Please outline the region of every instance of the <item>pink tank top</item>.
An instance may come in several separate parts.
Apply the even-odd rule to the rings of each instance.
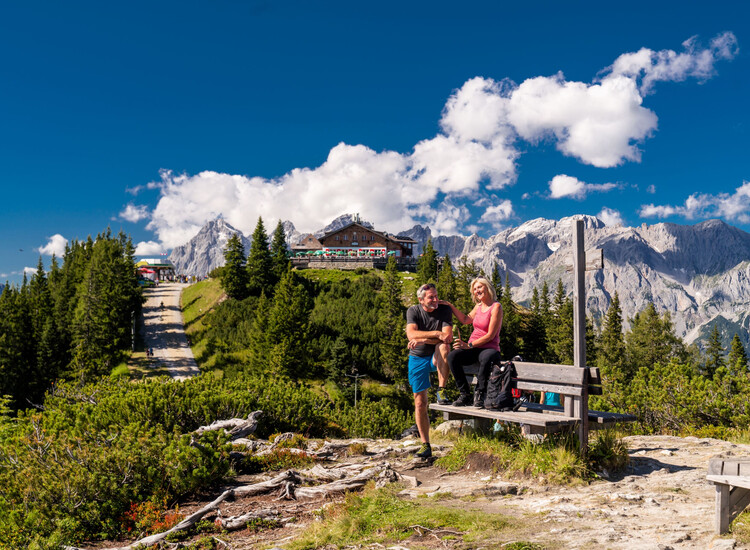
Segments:
[[[488,333],[492,310],[496,307],[501,307],[497,301],[484,312],[481,311],[481,306],[478,308],[473,320],[473,330],[468,341],[471,342],[484,336]],[[499,331],[498,334],[491,340],[477,347],[493,349],[499,351]]]

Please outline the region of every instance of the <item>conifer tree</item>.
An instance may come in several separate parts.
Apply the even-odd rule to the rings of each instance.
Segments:
[[[224,250],[225,266],[221,273],[221,285],[225,293],[231,298],[237,300],[242,300],[249,295],[248,282],[248,271],[246,267],[246,262],[244,246],[237,232],[228,239]]]
[[[108,228],[105,233],[98,235],[96,242],[92,242],[90,259],[84,271],[83,279],[76,289],[76,303],[72,327],[74,355],[72,365],[76,375],[84,378],[108,374],[124,350],[130,347],[132,318],[139,303],[140,293],[137,286],[132,243],[123,233],[115,239]]]
[[[258,222],[252,236],[252,241],[250,251],[247,258],[248,284],[248,290],[250,295],[257,296],[264,292],[270,296],[273,292],[273,266],[267,236],[262,218],[259,217]]]
[[[742,375],[747,373],[748,361],[748,357],[745,348],[742,343],[738,334],[736,332],[731,342],[730,349],[728,356],[728,368],[733,375]]]
[[[574,343],[573,338],[573,306],[572,301],[567,296],[561,280],[558,280],[556,291],[552,301],[549,324],[547,332],[548,340],[548,346],[552,360],[554,363],[573,365],[573,360]]]
[[[28,373],[34,365],[34,352],[29,335],[31,331],[31,321],[22,292],[18,288],[6,284],[0,296],[0,395],[11,395],[13,409],[28,406],[25,400],[27,393]]]
[[[605,380],[605,384],[623,384],[627,382],[625,364],[625,343],[622,328],[622,313],[618,294],[615,293],[610,303],[599,340],[598,361],[597,363]]]
[[[407,381],[407,341],[405,333],[405,308],[402,299],[402,284],[397,272],[396,261],[394,257],[390,257],[386,265],[384,280],[379,296],[378,334],[380,354],[380,360],[384,374],[392,379],[399,385],[405,385]]]
[[[532,297],[530,301],[530,310],[526,315],[520,316],[520,334],[521,346],[520,353],[525,361],[539,362],[543,362],[546,355],[546,348],[547,344],[546,331],[541,313],[539,294],[538,290],[535,286],[532,291]]]
[[[469,262],[465,255],[459,261],[456,282],[456,300],[454,304],[461,311],[465,313],[469,313],[475,305],[473,301],[470,287],[471,281],[479,275],[479,270],[476,265],[476,261]],[[458,327],[461,337],[464,341],[468,340],[470,334],[472,329],[471,325],[465,325],[456,324],[453,328]]]
[[[668,311],[660,318],[652,301],[630,321],[631,329],[625,336],[626,356],[624,367],[627,381],[631,379],[640,368],[652,369],[656,364],[666,365],[673,359],[680,360],[685,358],[685,347],[681,340],[674,334],[671,319]]]
[[[726,366],[724,358],[724,349],[721,342],[721,334],[716,324],[714,324],[708,340],[705,355],[704,370],[703,374],[708,378],[712,378],[718,369]]]
[[[457,296],[457,291],[456,278],[449,255],[446,254],[443,260],[442,266],[438,278],[437,285],[438,295],[440,299],[455,303]]]
[[[250,370],[256,372],[263,372],[268,370],[268,362],[269,338],[267,333],[269,321],[268,321],[271,304],[265,293],[261,293],[255,304],[254,311],[255,315],[251,326],[249,342],[249,360]]]
[[[518,340],[520,324],[520,320],[516,312],[512,297],[509,274],[506,272],[505,286],[500,301],[503,311],[503,319],[502,326],[499,337],[500,341],[500,348],[503,356],[509,358],[515,356],[519,350]]]
[[[274,284],[282,278],[286,272],[290,263],[287,252],[286,238],[282,222],[279,220],[273,234],[270,250],[272,262],[274,278]]]
[[[498,300],[502,297],[503,291],[502,286],[503,282],[497,262],[493,260],[493,267],[491,276],[490,281],[495,289],[497,294]]]
[[[326,366],[326,379],[340,386],[348,385],[346,376],[348,369],[351,364],[351,358],[346,340],[343,336],[339,335],[331,347],[330,356]]]
[[[27,373],[29,383],[28,392],[28,397],[36,403],[40,403],[47,388],[56,378],[63,365],[58,363],[57,344],[59,339],[55,329],[52,302],[48,279],[46,275],[41,257],[38,262],[37,268],[29,284],[29,300],[32,329],[32,341],[35,348],[35,358],[31,371]]]
[[[272,371],[278,374],[284,374],[294,378],[307,376],[307,354],[305,353],[309,320],[310,305],[307,294],[303,286],[296,281],[295,273],[289,269],[284,275],[277,286],[269,313],[268,326],[266,331],[268,347],[271,355],[269,360]]]
[[[422,255],[418,260],[417,269],[417,285],[420,286],[429,282],[436,283],[438,278],[438,271],[437,254],[433,247],[432,240],[430,237],[425,246]]]

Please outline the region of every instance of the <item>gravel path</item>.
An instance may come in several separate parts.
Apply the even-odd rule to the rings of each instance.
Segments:
[[[161,283],[158,287],[144,288],[144,294],[146,301],[143,307],[143,317],[144,325],[143,334],[146,347],[153,349],[155,363],[168,369],[170,374],[176,379],[184,379],[199,374],[198,367],[186,338],[180,305],[180,297],[182,290],[188,285],[177,283]]]

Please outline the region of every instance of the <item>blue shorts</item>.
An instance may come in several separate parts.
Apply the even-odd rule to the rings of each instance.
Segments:
[[[430,380],[430,374],[432,371],[432,356],[422,357],[408,356],[408,377],[412,390],[415,394],[428,389],[431,387]]]

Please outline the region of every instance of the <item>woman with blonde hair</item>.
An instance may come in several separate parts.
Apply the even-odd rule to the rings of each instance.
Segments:
[[[488,378],[493,361],[500,361],[499,334],[502,326],[503,314],[502,306],[497,300],[497,296],[493,286],[485,277],[477,277],[470,283],[470,292],[475,306],[470,313],[464,314],[449,302],[441,301],[440,303],[448,305],[459,322],[465,325],[472,324],[473,329],[467,343],[459,338],[453,342],[453,350],[448,354],[447,361],[461,395],[452,405],[457,406],[467,406],[472,404],[478,408],[483,408]],[[476,389],[473,396],[463,367],[479,361]]]

